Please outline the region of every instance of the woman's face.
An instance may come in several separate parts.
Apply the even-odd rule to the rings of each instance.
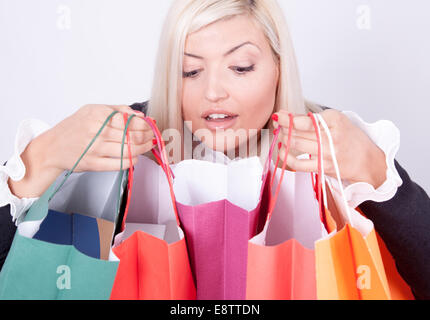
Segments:
[[[205,27],[196,32],[189,35],[186,40],[183,67],[183,81],[182,112],[184,121],[191,121],[192,127],[187,123],[188,128],[209,147],[218,151],[226,152],[234,147],[236,149],[245,140],[238,140],[238,136],[242,137],[245,131],[247,140],[258,133],[268,122],[273,112],[275,102],[279,71],[270,46],[262,31],[248,16],[236,16],[228,20],[219,21]]]

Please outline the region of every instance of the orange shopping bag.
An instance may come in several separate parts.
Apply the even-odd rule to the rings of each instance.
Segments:
[[[183,300],[196,298],[196,290],[189,262],[187,249],[184,234],[179,223],[172,186],[172,172],[169,167],[164,144],[159,131],[152,119],[144,118],[153,130],[157,140],[159,152],[153,152],[160,163],[167,178],[170,190],[170,195],[158,195],[158,181],[158,165],[148,158],[142,156],[136,165],[135,170],[141,177],[134,182],[134,192],[132,192],[134,170],[130,170],[128,202],[130,206],[130,212],[127,204],[123,219],[122,232],[116,236],[113,251],[120,261],[117,273],[111,294],[111,299],[132,299],[169,300],[167,299]],[[142,197],[147,200],[140,201]]]
[[[317,293],[318,299],[345,299],[350,300],[363,299],[384,300],[393,298],[393,292],[396,299],[402,298],[406,299],[411,297],[407,287],[399,285],[399,279],[394,273],[388,257],[383,250],[386,262],[384,263],[373,223],[353,208],[348,206],[345,196],[330,132],[324,120],[320,115],[316,115],[324,128],[330,144],[330,150],[337,175],[338,189],[334,188],[330,180],[326,180],[329,192],[325,193],[329,198],[327,207],[331,209],[324,214],[329,215],[336,215],[335,224],[328,228],[330,233],[327,237],[316,242],[316,263]],[[390,290],[390,281],[392,281],[391,286],[394,290]]]
[[[369,242],[373,242],[373,247],[378,246],[381,256],[389,289],[390,294],[392,300],[415,300],[414,296],[410,288],[400,275],[398,271],[393,258],[387,248],[383,240],[375,230],[374,231],[377,240],[377,244],[375,244],[375,239],[373,235],[366,240]],[[329,197],[329,201],[328,207],[332,210],[326,212],[327,218],[335,221],[331,214],[334,213],[338,213],[338,209],[336,209],[336,204],[330,192],[328,192]],[[339,223],[340,229],[345,228],[345,223],[339,220],[338,219],[338,223],[334,222],[327,231],[332,232],[337,229]],[[355,210],[365,217],[363,212],[358,208]],[[339,215],[337,218],[341,218]],[[362,280],[365,281],[364,277]]]

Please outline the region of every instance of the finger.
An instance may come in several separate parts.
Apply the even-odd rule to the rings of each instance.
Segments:
[[[152,130],[148,130],[144,131],[131,131],[129,132],[130,136],[130,141],[132,145],[138,145],[146,143],[150,141],[152,141],[155,136]],[[104,141],[111,142],[121,143],[123,139],[124,131],[108,127],[102,134]]]
[[[317,136],[315,132],[304,131],[300,131],[292,129],[292,136],[294,136],[306,139],[317,142]],[[283,136],[288,137],[289,131],[289,129],[287,128],[282,128],[280,132],[280,136]]]
[[[144,117],[145,115],[143,112],[136,110],[127,105],[106,105],[109,107],[112,109],[113,109],[122,113],[134,114],[140,117]]]
[[[95,154],[101,157],[106,157],[121,158],[121,143],[107,142],[103,142],[105,143],[100,144],[94,153]],[[134,157],[144,154],[152,149],[154,145],[152,141],[139,145],[135,145],[131,146],[131,156]],[[125,145],[123,151],[123,158],[130,158],[127,145]]]
[[[99,172],[106,171],[119,171],[121,168],[121,159],[110,158],[108,157],[88,157],[86,160],[88,166],[90,166],[92,172],[93,171]],[[124,158],[123,161],[122,170],[126,170],[130,168],[130,163],[129,159]],[[132,166],[136,165],[138,161],[138,157],[134,157],[132,160]]]
[[[129,127],[128,127],[130,131],[143,131],[152,130],[148,123],[143,119],[139,117],[137,118],[133,118],[129,124]],[[112,128],[123,130],[125,129],[125,125],[124,118],[123,114],[119,113],[121,114],[117,114],[110,120],[109,125]]]
[[[305,153],[313,155],[318,155],[319,150],[318,149],[318,143],[315,141],[310,140],[294,136],[294,137],[291,138],[290,147],[292,149]],[[287,144],[287,139],[283,139],[284,144]]]
[[[292,136],[300,137],[306,139],[311,140],[316,142],[317,140],[317,135],[315,131],[304,131],[293,129],[292,132]],[[325,132],[322,127],[321,134],[320,136],[324,145],[328,144],[328,138],[326,132]],[[289,128],[282,128],[280,132],[280,136],[288,136],[289,132]]]
[[[287,165],[291,167],[294,171],[314,172],[318,172],[318,158],[317,154],[311,154],[311,159],[298,159],[297,156],[305,154],[309,154],[308,152],[302,153],[304,152],[295,152],[295,149],[290,149],[290,153],[288,154],[287,161]],[[324,171],[325,175],[333,175],[335,172],[334,166],[330,154],[327,150],[326,158],[323,158],[323,163]],[[283,146],[280,151],[280,158],[283,160],[285,156],[285,146]]]
[[[310,159],[298,159],[294,156],[288,153],[287,158],[287,165],[292,169],[295,171],[302,172],[318,172],[318,161],[316,158]],[[282,148],[279,153],[282,160],[285,158],[285,148]]]
[[[309,154],[316,158],[317,158],[319,153],[318,147],[318,143],[315,138],[315,140],[311,140],[297,136],[291,136],[290,149],[296,151],[295,154]],[[330,150],[328,147],[328,140],[323,138],[322,146],[323,158],[325,160],[331,159],[331,155]],[[282,148],[286,148],[288,141],[288,136],[281,133],[279,139],[283,143]]]
[[[99,105],[103,111],[104,112],[103,117],[105,118],[109,116],[112,112],[112,111],[116,111],[119,112],[121,117],[123,118],[122,114],[135,115],[135,116],[143,119],[146,116],[143,112],[132,109],[130,106],[124,105]],[[115,116],[118,117],[118,115]]]
[[[300,131],[307,131],[314,132],[315,130],[312,120],[309,116],[301,115],[295,115],[293,118],[293,129]],[[289,116],[288,112],[281,110],[279,113],[279,124],[285,128],[289,128],[290,125]]]

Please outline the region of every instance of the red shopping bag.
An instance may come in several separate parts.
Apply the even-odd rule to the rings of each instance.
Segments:
[[[113,251],[120,260],[119,266],[111,294],[111,299],[174,299],[178,300],[195,299],[196,291],[190,267],[185,239],[177,217],[175,200],[172,185],[172,173],[169,167],[164,144],[159,131],[152,119],[144,118],[153,130],[157,140],[159,152],[154,154],[159,161],[166,176],[170,189],[170,194],[163,194],[164,204],[171,202],[170,205],[155,211],[144,205],[140,206],[136,199],[155,197],[153,193],[144,193],[140,189],[140,180],[134,181],[134,171],[130,170],[130,180],[128,200],[123,220],[122,232],[116,236]],[[151,174],[158,173],[158,165],[148,159],[151,163],[148,168],[141,168],[149,163],[142,161],[136,165],[135,171],[142,173],[147,181],[151,181]],[[158,219],[150,219],[160,214],[170,216],[170,220],[159,223]],[[152,190],[158,190],[157,180],[153,180]],[[134,211],[130,216],[129,210]],[[135,188],[133,193],[131,187]]]

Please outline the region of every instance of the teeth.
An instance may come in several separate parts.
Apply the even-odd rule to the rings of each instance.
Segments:
[[[211,114],[213,115],[209,115],[207,118],[208,120],[223,119],[227,118],[230,116],[223,114]]]

